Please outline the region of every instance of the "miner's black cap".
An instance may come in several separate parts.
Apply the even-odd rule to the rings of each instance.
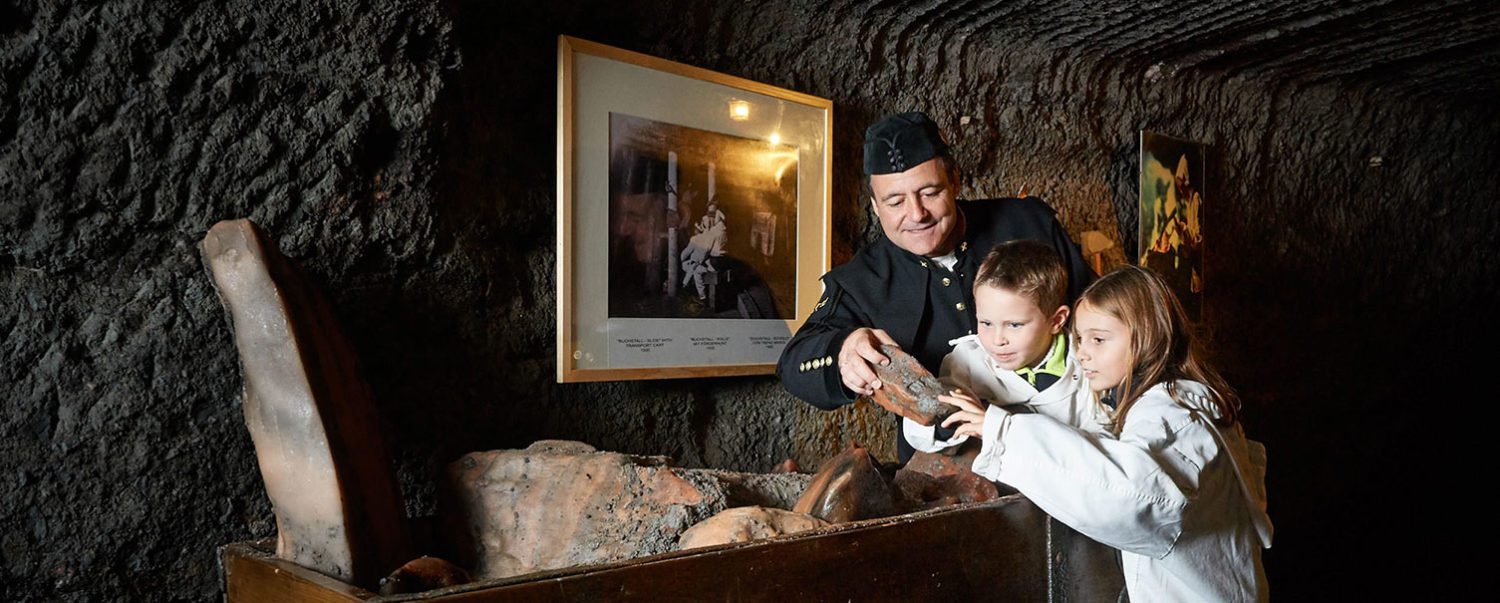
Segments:
[[[948,146],[943,140],[937,127],[923,112],[910,112],[884,116],[868,127],[865,134],[864,151],[864,174],[869,175],[899,173],[946,153]]]

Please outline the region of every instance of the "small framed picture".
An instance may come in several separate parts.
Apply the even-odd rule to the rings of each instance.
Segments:
[[[820,294],[818,279],[829,267],[831,102],[825,99],[562,35],[559,41],[557,248],[557,380],[562,382],[769,374],[791,334],[810,313]]]
[[[1139,242],[1138,265],[1153,269],[1173,288],[1190,319],[1196,322],[1202,318],[1204,291],[1204,238],[1202,228],[1205,184],[1204,169],[1204,144],[1150,132],[1141,131]]]

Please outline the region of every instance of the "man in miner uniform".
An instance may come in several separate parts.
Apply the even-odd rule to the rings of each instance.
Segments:
[[[994,245],[1016,239],[1034,239],[1056,249],[1070,270],[1069,304],[1094,278],[1049,206],[1033,197],[960,201],[959,172],[935,124],[922,112],[885,116],[866,129],[864,148],[864,168],[874,210],[884,235],[859,251],[851,261],[823,275],[823,295],[808,320],[789,341],[778,362],[777,375],[790,393],[824,410],[833,410],[881,387],[871,364],[889,360],[877,350],[881,343],[895,343],[935,374],[951,346],[948,341],[976,332],[972,286],[979,263]],[[914,451],[900,434],[899,417],[895,415],[899,461],[905,463]]]

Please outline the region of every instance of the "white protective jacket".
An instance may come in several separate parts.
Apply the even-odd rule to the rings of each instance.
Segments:
[[[1271,546],[1272,526],[1266,512],[1264,447],[1246,439],[1239,424],[1220,429],[1211,422],[1218,414],[1201,383],[1178,380],[1175,400],[1164,383],[1151,388],[1132,406],[1119,437],[1087,425],[1067,424],[1048,414],[1013,414],[996,405],[988,408],[983,425],[982,448],[972,467],[977,474],[1014,486],[1048,514],[1093,539],[1121,550],[1127,590],[1132,601],[1265,601],[1269,596],[1259,549]]]
[[[1041,391],[1013,371],[998,367],[983,348],[976,334],[949,341],[955,348],[944,358],[940,371],[940,381],[946,391],[958,388],[969,391],[985,402],[1003,406],[1023,404],[1032,411],[1052,417],[1061,422],[1091,431],[1106,431],[1111,421],[1110,410],[1098,402],[1088,391],[1071,346],[1069,346],[1064,374],[1052,385]],[[933,427],[922,425],[910,419],[903,419],[903,435],[916,451],[935,453],[956,447],[968,440],[969,436],[958,436],[945,440],[936,439]]]

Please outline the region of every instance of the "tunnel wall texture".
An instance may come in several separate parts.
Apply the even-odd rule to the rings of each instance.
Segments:
[[[764,471],[790,456],[810,468],[854,440],[893,458],[891,422],[867,405],[824,414],[789,397],[771,377],[560,385],[554,383],[554,192],[556,35],[568,34],[833,99],[834,263],[845,261],[876,232],[857,190],[862,127],[885,112],[924,109],[945,129],[966,174],[967,197],[1006,196],[1022,187],[1052,203],[1070,234],[1096,229],[1133,245],[1138,133],[1142,128],[1206,142],[1207,320],[1213,355],[1245,398],[1249,431],[1271,449],[1270,492],[1280,538],[1266,557],[1278,593],[1389,591],[1359,577],[1385,569],[1421,572],[1440,563],[1367,554],[1393,542],[1387,522],[1367,502],[1402,487],[1440,487],[1419,457],[1396,449],[1393,441],[1446,451],[1458,437],[1436,437],[1400,416],[1469,391],[1445,376],[1468,368],[1461,342],[1495,324],[1483,310],[1496,291],[1494,231],[1500,219],[1500,128],[1494,108],[1403,98],[1349,83],[1281,81],[1118,62],[995,33],[956,14],[939,20],[883,3],[435,3],[332,0],[320,2],[195,2],[25,3],[0,5],[0,453],[0,584],[6,598],[216,598],[215,546],[275,533],[240,411],[240,379],[229,327],[196,252],[196,243],[216,220],[249,216],[328,293],[374,388],[412,516],[437,512],[432,481],[446,462],[470,450],[519,447],[539,438],[577,439],[613,451],[672,455],[685,465]],[[1397,544],[1433,543],[1413,527],[1394,536]]]

